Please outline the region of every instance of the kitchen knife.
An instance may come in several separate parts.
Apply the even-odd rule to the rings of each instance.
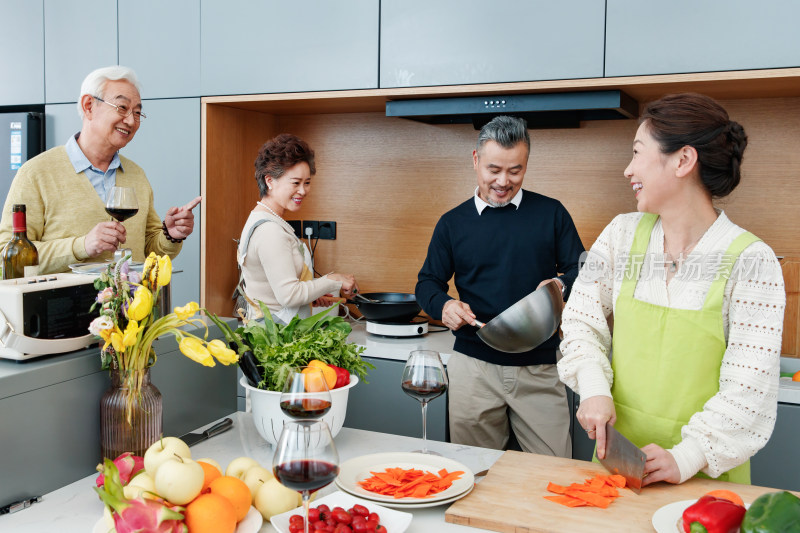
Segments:
[[[228,430],[234,425],[230,418],[225,418],[225,419],[206,430],[201,433],[187,433],[179,438],[189,446],[192,446],[209,438],[222,433]]]
[[[641,491],[646,459],[646,454],[611,425],[606,423],[606,451],[604,459],[599,459],[600,463],[611,473],[624,476],[626,480],[626,486],[638,494]]]

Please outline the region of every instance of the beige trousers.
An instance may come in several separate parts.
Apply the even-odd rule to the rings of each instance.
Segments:
[[[522,449],[527,452],[571,458],[572,446],[569,430],[570,416],[565,385],[559,380],[556,365],[502,366],[484,362],[454,351],[447,363],[450,440],[454,443],[497,449],[503,449],[508,445],[510,425]]]

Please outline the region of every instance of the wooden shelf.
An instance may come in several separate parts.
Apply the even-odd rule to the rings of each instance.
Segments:
[[[713,72],[661,75],[579,79],[469,85],[335,91],[203,97],[203,104],[220,105],[278,115],[299,115],[317,113],[343,113],[383,111],[387,100],[433,97],[518,94],[546,92],[567,92],[614,89],[621,89],[641,103],[655,99],[665,94],[676,92],[700,92],[721,100],[760,98],[795,97],[800,96],[800,68]]]

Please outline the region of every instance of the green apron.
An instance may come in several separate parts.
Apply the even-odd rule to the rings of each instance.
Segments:
[[[654,443],[668,450],[681,441],[681,428],[687,424],[691,416],[702,410],[706,402],[718,392],[721,362],[726,349],[722,318],[723,293],[733,265],[741,252],[749,245],[760,240],[747,231],[734,240],[726,252],[727,259],[721,262],[717,276],[712,283],[701,310],[673,309],[635,300],[634,291],[657,215],[645,213],[637,228],[614,312],[612,363],[614,382],[611,390],[616,410],[617,420],[615,427],[639,447]],[[719,476],[718,480],[750,484],[750,465],[748,461]],[[698,476],[709,477],[699,472]]]

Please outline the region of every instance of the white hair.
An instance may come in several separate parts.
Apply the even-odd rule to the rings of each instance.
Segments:
[[[82,95],[104,98],[103,91],[107,81],[125,80],[131,83],[141,95],[141,87],[134,71],[127,67],[115,65],[97,69],[88,74],[81,84],[80,93],[77,104],[79,115],[83,120],[84,113],[81,104]]]

